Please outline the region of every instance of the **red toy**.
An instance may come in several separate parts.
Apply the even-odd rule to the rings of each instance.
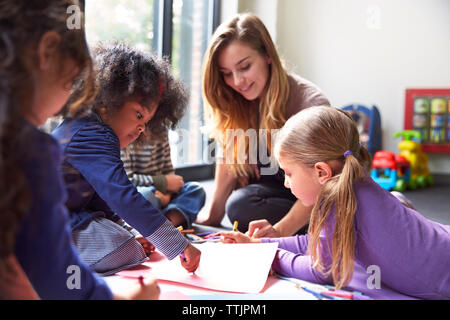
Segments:
[[[371,172],[371,178],[386,190],[404,191],[406,188],[411,189],[415,189],[418,187],[424,187],[433,184],[433,177],[429,174],[428,161],[426,154],[422,152],[420,143],[413,139],[420,140],[420,133],[411,129],[395,133],[393,137],[402,137],[405,139],[399,143],[400,154],[395,155],[389,151],[379,151],[375,153],[373,160],[373,168]]]

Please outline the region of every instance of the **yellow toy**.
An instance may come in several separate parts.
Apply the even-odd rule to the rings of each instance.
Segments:
[[[421,150],[421,144],[413,139],[414,138],[420,142],[421,137],[420,132],[413,130],[403,130],[405,131],[398,132],[394,134],[394,138],[403,137],[403,140],[398,144],[398,148],[401,150],[400,155],[404,156],[409,162],[411,167],[411,175],[410,180],[408,184],[408,188],[413,189],[417,187],[424,187],[433,184],[433,177],[430,175],[428,165],[428,158],[426,154]]]

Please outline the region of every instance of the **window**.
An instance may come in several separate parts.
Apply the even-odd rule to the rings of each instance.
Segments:
[[[94,45],[99,41],[107,41],[118,40],[126,42],[130,45],[143,50],[152,50],[160,55],[166,56],[171,60],[174,74],[185,82],[190,92],[190,102],[185,116],[181,121],[178,129],[169,134],[171,146],[173,163],[175,167],[182,167],[206,164],[208,160],[207,151],[208,137],[201,133],[199,128],[203,126],[203,108],[201,94],[201,67],[203,56],[210,37],[218,21],[218,0],[85,0],[86,29],[87,39],[90,45]]]
[[[118,40],[127,42],[129,45],[142,50],[151,50],[154,36],[153,12],[154,4],[154,0],[135,0],[131,1],[125,0],[85,0],[85,24],[86,36],[89,44],[93,46],[99,41],[109,41]]]
[[[212,33],[213,17],[210,13],[212,13],[214,2],[206,0],[173,0],[173,15],[172,22],[173,27],[172,50],[171,54],[174,73],[180,78],[189,86],[190,94],[190,104],[189,109],[180,126],[182,128],[171,135],[173,141],[178,141],[173,150],[177,155],[175,161],[176,165],[190,165],[207,162],[208,158],[207,151],[208,137],[201,133],[200,129],[203,125],[203,107],[201,93],[201,73],[203,56],[208,44],[209,37]]]

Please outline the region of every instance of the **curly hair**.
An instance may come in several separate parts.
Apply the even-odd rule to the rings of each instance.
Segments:
[[[96,69],[96,84],[98,92],[96,97],[91,104],[86,107],[89,111],[99,113],[99,108],[104,108],[109,115],[121,109],[128,100],[137,98],[144,108],[149,109],[153,101],[159,101],[157,111],[146,127],[146,133],[138,138],[133,144],[140,144],[150,140],[160,140],[169,129],[174,129],[184,114],[188,101],[188,94],[184,84],[173,76],[169,62],[165,59],[148,52],[143,52],[130,47],[126,44],[121,42],[100,43],[93,50],[93,57]],[[76,90],[72,93],[71,98],[76,98],[79,90],[83,90],[83,83],[79,83]]]
[[[60,61],[58,67],[62,70],[65,59],[72,59],[80,69],[78,79],[85,83],[85,88],[67,109],[68,113],[75,113],[84,100],[90,100],[94,97],[93,74],[92,63],[83,28],[71,29],[67,27],[68,7],[72,5],[79,5],[77,0],[5,0],[0,2],[0,178],[0,261],[14,252],[15,236],[23,216],[28,210],[32,200],[27,180],[23,171],[17,161],[27,153],[27,148],[23,141],[25,133],[22,123],[21,110],[24,106],[24,98],[29,97],[36,88],[31,76],[37,58],[36,49],[43,35],[49,31],[55,31],[62,37],[59,46]],[[0,267],[5,267],[1,261]]]

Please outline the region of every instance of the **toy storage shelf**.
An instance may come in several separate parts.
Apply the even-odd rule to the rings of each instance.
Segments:
[[[422,136],[422,150],[427,153],[450,153],[450,89],[407,89],[405,97],[405,111],[404,128],[407,130],[416,130],[421,132]]]

